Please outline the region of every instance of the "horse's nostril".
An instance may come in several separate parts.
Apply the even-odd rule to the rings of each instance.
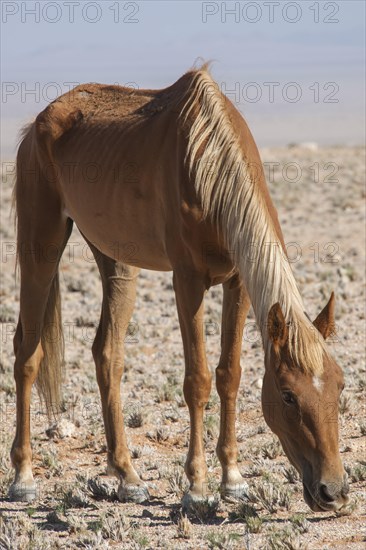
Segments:
[[[320,487],[319,491],[321,499],[325,502],[332,502],[335,500],[331,493],[330,492],[328,487],[324,484],[323,483]]]

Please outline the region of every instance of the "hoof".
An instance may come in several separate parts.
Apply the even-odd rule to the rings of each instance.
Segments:
[[[10,487],[8,493],[9,499],[13,501],[27,502],[31,502],[37,498],[37,487],[34,481],[29,482],[14,482]]]
[[[249,495],[249,487],[246,482],[242,482],[236,484],[222,483],[220,489],[221,497],[225,500],[229,502],[235,502],[239,500],[244,500],[248,499]]]
[[[120,484],[117,494],[118,498],[121,502],[127,502],[142,503],[150,499],[150,495],[146,485],[140,484],[142,485],[126,484]]]
[[[206,495],[196,494],[189,492],[184,494],[181,502],[182,508],[182,512],[186,513],[190,512],[195,514],[203,512],[207,509],[207,513],[215,512],[218,506],[219,502],[219,498],[211,494]]]

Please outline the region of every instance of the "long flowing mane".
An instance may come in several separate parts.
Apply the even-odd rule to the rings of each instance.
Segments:
[[[327,352],[324,340],[308,318],[289,262],[277,234],[263,194],[250,169],[237,134],[230,119],[226,105],[228,100],[220,91],[205,67],[193,73],[191,83],[181,115],[183,120],[190,123],[186,159],[205,216],[212,220],[223,234],[229,249],[233,251],[234,259],[247,288],[262,335],[264,349],[268,352],[271,344],[267,332],[268,309],[276,302],[280,302],[289,330],[289,350],[293,360],[304,371],[317,375],[322,372],[323,354]]]

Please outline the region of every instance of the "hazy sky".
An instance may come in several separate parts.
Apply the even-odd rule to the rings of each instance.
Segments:
[[[324,144],[359,144],[365,141],[364,127],[365,121],[364,99],[365,89],[365,1],[308,2],[266,1],[248,2],[159,1],[153,0],[130,2],[114,0],[94,1],[35,1],[19,2],[1,0],[2,47],[1,62],[2,81],[1,120],[2,153],[7,159],[14,154],[19,129],[60,93],[70,88],[70,83],[95,82],[128,84],[140,87],[163,87],[172,83],[200,57],[213,60],[212,73],[223,89],[245,116],[259,145],[276,145],[299,141],[314,141]]]

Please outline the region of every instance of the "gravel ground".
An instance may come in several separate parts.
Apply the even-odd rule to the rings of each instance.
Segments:
[[[12,473],[8,456],[15,427],[12,337],[18,312],[18,283],[14,276],[14,227],[9,215],[11,200],[11,181],[4,177],[1,210],[2,263],[1,300],[2,345],[0,395],[0,548],[18,549],[77,548],[213,548],[364,549],[365,463],[365,333],[364,226],[365,220],[364,153],[362,148],[313,149],[308,146],[261,150],[271,194],[277,207],[293,267],[309,315],[314,318],[327,301],[332,290],[336,293],[337,334],[331,345],[334,354],[345,373],[346,388],[341,399],[340,433],[342,457],[350,473],[353,513],[349,516],[312,513],[303,501],[301,484],[262,417],[260,402],[260,384],[263,373],[263,353],[252,313],[248,317],[243,341],[242,360],[243,373],[238,404],[239,467],[254,492],[251,502],[247,507],[219,502],[215,508],[204,508],[188,519],[181,516],[179,502],[186,486],[182,467],[187,450],[188,434],[188,414],[182,395],[183,355],[171,274],[142,271],[131,332],[126,341],[126,366],[122,387],[128,438],[136,467],[149,486],[154,499],[146,505],[121,504],[115,498],[116,481],[105,474],[105,443],[98,392],[91,352],[91,345],[99,318],[101,291],[97,269],[87,246],[75,228],[60,267],[66,349],[66,361],[63,391],[65,411],[54,428],[50,430],[35,393],[32,408],[34,472],[39,484],[39,499],[31,505],[9,502],[6,496]],[[219,358],[219,329],[222,295],[220,286],[210,289],[206,299],[207,346],[209,364],[214,370]],[[213,389],[205,421],[205,436],[211,488],[217,493],[220,478],[218,462],[214,452],[218,430],[218,397]]]

